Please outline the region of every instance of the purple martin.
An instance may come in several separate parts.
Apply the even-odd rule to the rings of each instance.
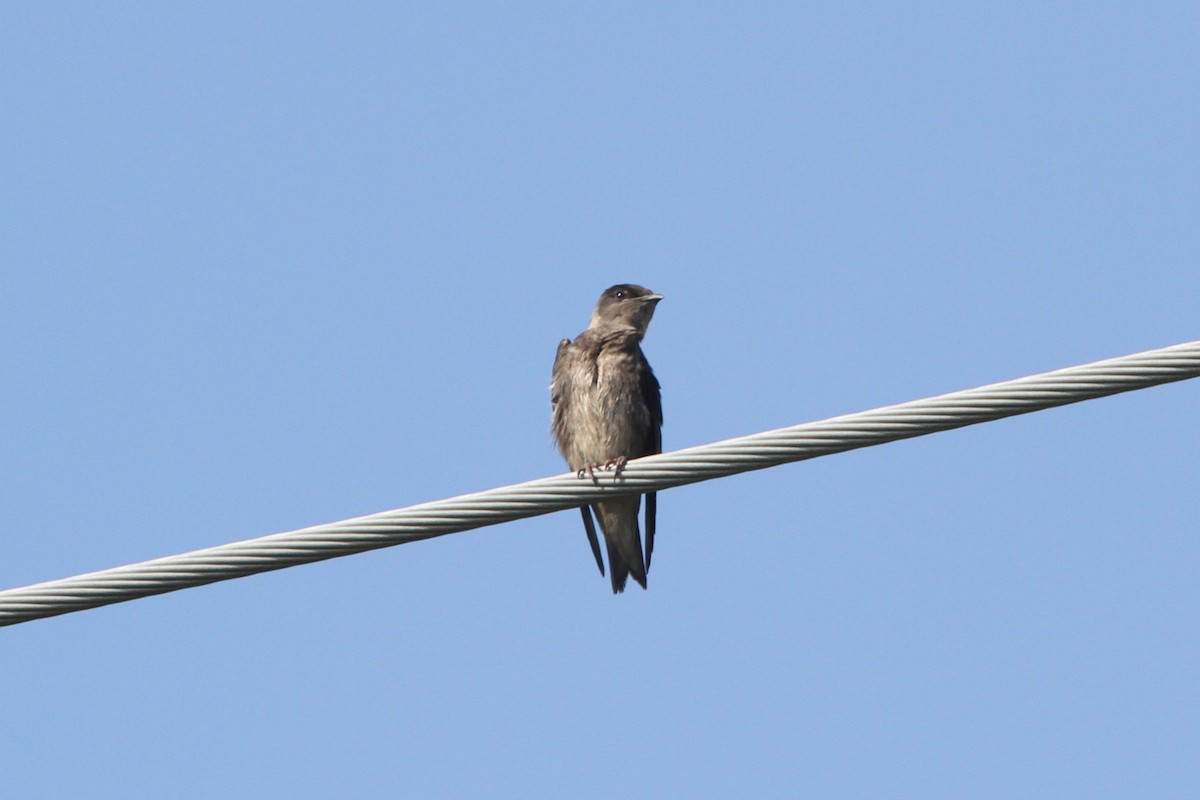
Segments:
[[[662,413],[660,387],[640,346],[661,295],[637,285],[620,284],[603,291],[587,329],[574,339],[560,342],[551,376],[552,432],[559,450],[571,469],[596,481],[594,470],[615,468],[614,478],[618,477],[627,460],[661,452]],[[606,542],[611,583],[614,593],[623,592],[629,574],[645,589],[655,533],[656,494],[646,493],[646,543],[644,560],[638,524],[641,495],[625,496],[581,506],[584,528],[602,576],[605,570],[591,514],[598,520]]]

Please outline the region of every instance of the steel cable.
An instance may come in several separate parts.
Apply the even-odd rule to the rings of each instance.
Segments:
[[[13,624],[457,532],[571,508],[607,495],[654,491],[865,447],[1200,376],[1200,343],[1196,341],[909,402],[670,452],[629,462],[618,483],[610,473],[599,473],[599,487],[570,473],[403,508],[12,589],[0,591],[0,626]]]

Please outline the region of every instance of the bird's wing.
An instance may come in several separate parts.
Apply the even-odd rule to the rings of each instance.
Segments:
[[[639,379],[641,397],[650,413],[650,423],[645,442],[643,455],[649,455],[661,453],[661,430],[663,423],[663,417],[660,386],[650,366],[643,356]]]
[[[643,455],[661,454],[661,430],[663,419],[660,386],[643,354],[641,361],[640,392],[644,403],[649,411],[650,423],[643,450]],[[645,497],[646,502],[645,511],[646,544],[645,551],[646,568],[649,569],[652,556],[656,526],[656,492],[648,492]]]
[[[601,554],[599,542],[592,515],[591,507],[588,505],[582,505],[580,509],[585,527],[585,531],[592,551],[601,575],[605,575],[605,568]]]
[[[553,415],[552,432],[561,445],[565,444],[566,438],[571,436],[571,432],[563,422],[562,416],[561,395],[567,388],[564,384],[570,365],[571,360],[578,357],[577,348],[573,347],[571,340],[563,339],[559,344],[552,373],[551,398]],[[582,505],[580,510],[587,538],[601,575],[606,574],[591,508],[587,505]]]
[[[552,409],[557,411],[560,398],[560,394],[563,388],[560,382],[563,369],[565,369],[565,362],[569,357],[569,353],[571,346],[571,340],[564,338],[557,347],[555,359],[552,369],[551,396]]]

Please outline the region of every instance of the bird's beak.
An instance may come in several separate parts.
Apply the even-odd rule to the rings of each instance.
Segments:
[[[657,294],[650,294],[650,295],[641,296],[640,300],[648,302],[657,302],[663,300],[663,295]]]

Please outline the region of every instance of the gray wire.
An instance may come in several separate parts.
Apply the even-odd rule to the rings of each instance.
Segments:
[[[0,592],[0,626],[7,625],[438,536],[575,507],[605,496],[658,490],[903,439],[1156,385],[1200,376],[1200,340],[981,387],[675,451],[630,462],[617,483],[610,473],[600,473],[600,487],[571,473],[288,532],[271,535]]]

